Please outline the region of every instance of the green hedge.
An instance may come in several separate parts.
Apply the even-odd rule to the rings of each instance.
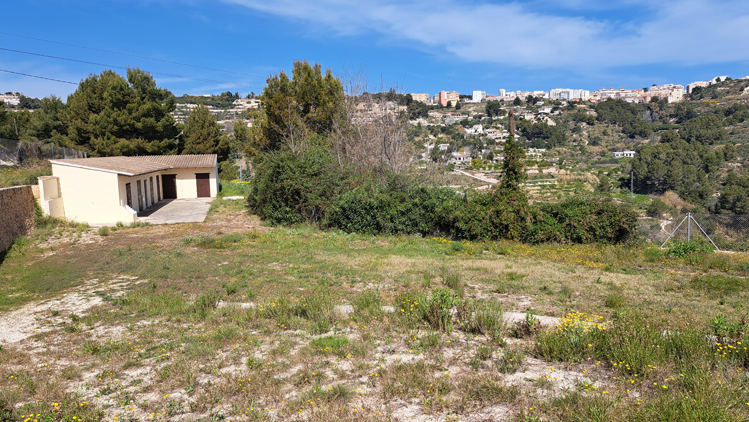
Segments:
[[[363,186],[344,193],[336,200],[327,216],[326,226],[338,228],[344,231],[371,234],[405,234],[438,235],[448,232],[449,226],[442,213],[442,204],[456,200],[459,195],[449,188],[400,186],[392,180],[384,187]]]
[[[252,212],[274,224],[292,224],[312,221],[316,222],[322,220],[336,197],[338,196],[347,178],[341,171],[331,155],[323,149],[313,149],[307,152],[295,155],[288,151],[264,155],[259,160],[257,169],[248,198],[248,205]]]

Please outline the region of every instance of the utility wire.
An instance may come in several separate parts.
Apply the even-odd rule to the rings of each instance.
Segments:
[[[0,50],[4,51],[41,57],[73,62],[93,65],[113,68],[126,69],[130,68],[123,66],[112,65],[69,58],[47,55],[43,54],[11,49],[0,47]],[[198,78],[169,73],[159,72],[148,72],[150,73],[159,75],[203,82],[229,85],[241,87],[254,88],[258,88],[258,85],[254,85],[235,83],[208,79]]]
[[[79,83],[57,79],[23,73],[0,68],[0,72],[2,72],[45,80],[62,83],[75,85],[79,85]],[[96,89],[106,91],[111,91],[126,94],[133,94],[133,90],[124,90],[111,88],[98,85],[92,85],[88,84],[86,88]],[[154,98],[163,101],[169,98],[174,98],[175,100],[179,97],[174,96],[174,94],[167,90],[168,95],[157,95],[142,93],[136,93],[139,95]]]
[[[56,79],[39,76],[33,75],[2,69],[0,69],[0,72],[4,72],[23,76],[35,78],[52,81],[62,83],[70,84],[74,85],[78,85],[78,83],[67,81]]]
[[[195,65],[173,61],[142,56],[102,49],[55,41],[15,34],[4,32],[0,32],[0,34],[5,35],[39,41],[78,48],[102,52],[124,56],[137,58],[184,66],[220,72],[259,78],[265,78],[260,76],[231,71]]]

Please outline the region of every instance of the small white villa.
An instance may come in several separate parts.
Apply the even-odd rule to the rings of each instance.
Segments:
[[[111,225],[121,222],[127,224],[134,222],[139,212],[163,200],[187,198],[215,198],[219,189],[218,180],[217,157],[214,153],[201,155],[149,156],[128,157],[124,156],[51,160],[53,176],[39,177],[40,201],[43,211],[49,215],[94,225]]]

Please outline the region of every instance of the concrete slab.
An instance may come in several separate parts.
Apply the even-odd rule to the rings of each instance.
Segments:
[[[195,199],[177,199],[163,200],[138,213],[137,222],[146,222],[152,224],[168,224],[198,222],[203,222],[207,215],[211,202],[216,198],[199,198]]]

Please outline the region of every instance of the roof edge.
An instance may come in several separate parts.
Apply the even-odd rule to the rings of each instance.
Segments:
[[[112,170],[98,168],[96,167],[86,166],[58,161],[54,160],[50,160],[50,163],[53,164],[68,166],[78,168],[93,170],[116,174],[121,175],[131,176],[135,176],[135,174]]]

